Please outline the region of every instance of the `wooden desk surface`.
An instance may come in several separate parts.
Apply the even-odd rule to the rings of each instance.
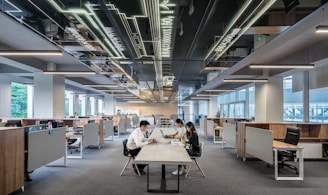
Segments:
[[[273,140],[273,148],[286,148],[297,149],[302,147],[298,147],[300,146],[290,144],[283,142],[275,140]]]

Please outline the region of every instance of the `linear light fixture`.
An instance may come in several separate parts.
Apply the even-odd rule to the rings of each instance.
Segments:
[[[70,71],[65,72],[63,71],[57,71],[59,72],[53,71],[47,71],[42,73],[46,74],[59,75],[95,75],[96,73],[97,72],[88,71],[90,72],[82,71],[74,71],[76,72],[72,71],[74,72]]]
[[[60,56],[62,55],[62,51],[50,50],[9,50],[11,51],[8,50],[4,51],[0,51],[0,56]]]
[[[316,29],[316,33],[328,33],[328,26],[317,26]]]
[[[204,90],[207,92],[223,92],[234,91],[236,90],[230,89],[212,89],[210,90]]]
[[[191,97],[192,100],[208,100],[211,98],[207,97]]]
[[[126,90],[121,90],[117,89],[115,90],[100,90],[98,91],[107,92],[126,92]]]
[[[256,68],[269,69],[303,69],[301,68],[307,69],[314,68],[314,64],[252,64],[248,67],[252,68]]]
[[[268,82],[268,80],[266,79],[224,79],[223,82],[248,82],[252,83],[255,82],[253,83],[258,82]]]
[[[204,70],[225,70],[229,68],[227,67],[221,67],[209,66],[205,66]]]
[[[147,103],[144,101],[126,101],[129,103]]]
[[[111,87],[115,88],[119,86],[115,85],[107,84],[85,84],[82,86],[93,87]]]
[[[203,96],[207,97],[212,96],[219,96],[219,94],[196,94],[196,96]]]

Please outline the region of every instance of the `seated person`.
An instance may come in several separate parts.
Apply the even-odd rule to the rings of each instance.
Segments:
[[[169,135],[165,135],[165,138],[172,138],[176,139],[185,140],[186,136],[186,129],[183,125],[183,121],[180,119],[176,119],[176,126],[178,127],[178,131],[176,133]]]
[[[145,137],[145,133],[147,130],[149,125],[150,125],[148,121],[143,120],[143,121],[140,122],[140,127],[135,129],[130,135],[127,142],[127,148],[128,148],[130,153],[133,157],[137,156],[140,151],[142,147],[148,144],[154,143],[157,140],[153,139],[148,139]],[[138,174],[136,169],[135,166],[137,166],[141,174],[143,175],[145,174],[144,170],[143,170],[146,165],[144,164],[138,164],[136,165],[132,164],[133,167],[136,174]]]
[[[195,127],[193,123],[192,122],[188,122],[186,125],[187,131],[187,140],[183,142],[185,144],[186,148],[187,151],[190,156],[198,156],[200,155],[199,142],[198,135]],[[179,165],[179,169],[171,173],[174,175],[180,175],[186,172],[186,165],[182,165],[184,166]]]

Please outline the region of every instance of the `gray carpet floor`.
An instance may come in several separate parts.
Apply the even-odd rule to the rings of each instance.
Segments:
[[[242,159],[236,157],[236,149],[222,149],[220,144],[215,144],[210,140],[200,139],[205,142],[204,155],[199,161],[206,175],[204,179],[194,163],[188,178],[180,177],[180,194],[219,194],[226,195],[236,194],[241,195],[260,194],[258,195],[282,194],[313,195],[328,195],[328,161],[305,161],[305,181],[278,181],[274,180],[274,167],[267,167],[266,163],[256,160],[247,160],[243,163]],[[36,169],[30,176],[33,180],[29,182],[25,182],[25,192],[18,191],[11,194],[34,195],[65,195],[70,194],[75,195],[88,194],[92,195],[113,194],[151,194],[146,192],[146,176],[136,176],[130,164],[126,170],[123,176],[119,175],[127,159],[122,152],[122,140],[129,135],[123,135],[113,141],[105,141],[104,147],[100,149],[90,148],[86,148],[83,153],[83,159],[67,159],[67,167],[51,167],[47,166]],[[161,167],[154,165],[150,167],[150,186],[155,188],[159,184],[161,175]],[[170,175],[170,172],[175,170],[176,166],[170,165],[166,167],[167,185],[173,188],[177,187],[177,176]],[[63,158],[51,163],[51,165],[59,165],[63,164]]]

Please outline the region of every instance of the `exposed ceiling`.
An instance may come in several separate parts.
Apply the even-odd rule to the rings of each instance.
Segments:
[[[293,37],[302,32],[290,32],[290,27],[308,15],[327,1],[317,0],[300,0],[292,10],[287,10],[282,0],[122,0],[6,0],[0,0],[3,13],[0,13],[0,50],[64,50],[64,55],[60,57],[41,56],[23,57],[0,57],[0,72],[10,75],[23,76],[33,80],[33,72],[56,71],[95,71],[97,75],[66,75],[67,82],[71,87],[80,88],[101,94],[100,89],[112,89],[111,87],[86,87],[82,85],[113,84],[120,86],[113,89],[126,89],[127,93],[131,92],[147,102],[175,102],[178,91],[188,91],[184,98],[199,93],[206,89],[223,88],[235,88],[245,84],[226,84],[221,81],[227,77],[244,77],[257,78],[264,75],[271,76],[282,74],[285,70],[273,70],[268,73],[261,70],[252,70],[247,66],[252,63],[297,63],[286,58],[288,54],[296,56],[295,52],[306,52],[309,45],[315,48],[314,44],[323,40],[311,38],[310,41]],[[213,80],[208,83],[207,78],[208,74],[213,72],[219,75]],[[295,41],[284,42],[284,33]],[[270,42],[259,50],[262,42]],[[222,70],[206,70],[214,67]],[[273,50],[273,48],[280,48],[285,43],[284,48]],[[117,92],[107,92],[113,95]]]

